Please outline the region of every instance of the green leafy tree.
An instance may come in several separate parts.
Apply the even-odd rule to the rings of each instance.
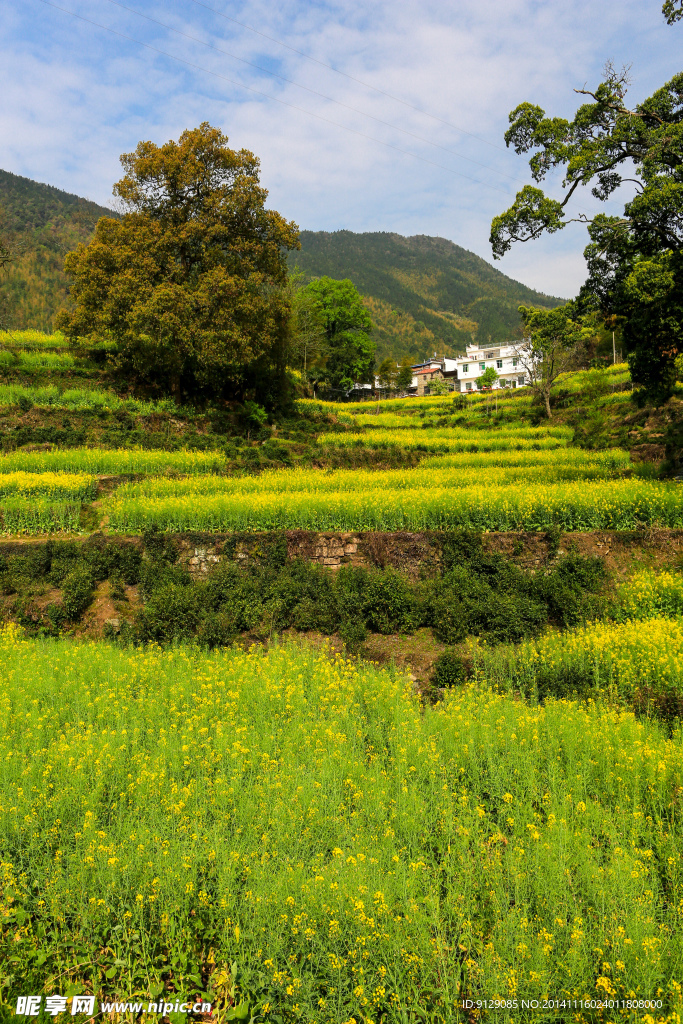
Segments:
[[[265,207],[267,192],[259,185],[259,161],[250,151],[229,149],[227,137],[206,122],[162,146],[142,141],[134,152],[120,157],[126,175],[113,188],[127,210],[120,220],[104,217],[98,221],[93,240],[66,256],[65,268],[73,280],[74,309],[61,311],[57,324],[73,340],[106,336],[119,343],[118,369],[132,380],[170,390],[179,397],[244,395],[250,391],[271,402],[284,377],[291,305],[284,286],[287,275],[286,251],[298,247],[298,227]]]
[[[442,377],[433,377],[429,382],[429,394],[436,396],[447,394],[450,390],[450,383]]]
[[[524,342],[516,348],[516,355],[525,372],[528,385],[544,405],[547,417],[552,419],[551,389],[560,374],[567,372],[572,366],[576,348],[584,336],[584,327],[577,314],[575,303],[569,303],[564,306],[549,310],[520,306],[519,311],[522,319]]]
[[[479,378],[478,377],[476,382],[479,389],[492,388],[495,383],[498,379],[498,375],[494,367],[488,367]]]
[[[17,237],[16,232],[7,231],[4,211],[0,208],[0,271],[4,270],[25,255],[29,248],[25,238]],[[0,293],[0,329],[8,330],[11,324],[15,303],[4,289]]]
[[[326,276],[311,281],[302,291],[302,297],[312,302],[312,307],[317,309],[323,324],[324,340],[311,374],[322,387],[334,390],[347,390],[358,382],[373,382],[375,345],[370,336],[372,321],[357,290],[350,280],[335,280]]]
[[[396,376],[396,387],[398,391],[404,392],[411,386],[413,377],[412,362],[408,357],[404,357],[401,363]]]
[[[635,108],[626,106],[627,74],[607,65],[604,79],[594,91],[576,90],[591,100],[578,108],[573,120],[547,117],[542,108],[525,102],[512,111],[505,142],[520,154],[534,151],[529,161],[532,176],[538,183],[554,168],[564,167],[564,197],[559,200],[548,198],[542,189],[528,184],[520,191],[511,207],[492,221],[491,240],[494,256],[499,259],[516,242],[538,238],[543,232],[553,233],[578,220],[587,224],[590,240],[585,252],[590,275],[579,296],[583,309],[597,308],[605,317],[615,315],[623,318],[623,337],[634,383],[642,385],[646,395],[665,399],[671,392],[675,378],[675,360],[683,345],[683,73],[678,74]],[[592,184],[592,194],[604,202],[626,181],[636,184],[636,196],[625,204],[623,216],[568,216],[568,204],[579,188]],[[665,4],[664,12],[672,23],[683,14],[679,2]]]
[[[0,271],[13,261],[13,255],[10,247],[0,235]],[[5,296],[0,291],[0,330],[6,330],[9,322],[9,305]]]
[[[383,360],[378,369],[377,374],[380,387],[385,390],[392,390],[396,387],[397,367],[395,360],[390,357],[388,357]]]
[[[324,314],[316,297],[302,286],[298,279],[304,275],[296,275],[293,280],[292,301],[292,335],[290,345],[291,364],[302,371],[305,378],[320,356],[326,339],[325,329],[326,323]]]
[[[8,264],[12,261],[13,257],[10,247],[0,238],[0,269],[4,268]]]
[[[683,0],[665,0],[662,9],[668,24],[671,25],[675,22],[683,18]]]

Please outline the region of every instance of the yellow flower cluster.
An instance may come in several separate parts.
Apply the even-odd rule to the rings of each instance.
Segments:
[[[645,570],[635,574],[627,583],[620,587],[617,596],[624,618],[639,619],[661,616],[683,616],[683,574],[666,571],[658,572],[651,570]]]
[[[122,488],[111,496],[105,507],[111,529],[131,533],[155,525],[164,530],[200,530],[341,529],[420,530],[424,529],[537,530],[557,526],[565,530],[625,529],[644,522],[674,527],[683,525],[683,491],[674,484],[657,483],[639,479],[584,481],[580,489],[568,481],[557,483],[515,483],[502,481],[472,483],[470,479],[458,480],[458,470],[447,468],[378,474],[340,471],[329,476],[309,471],[285,471],[248,480],[150,481]]]
[[[601,621],[563,632],[549,632],[516,648],[502,648],[487,650],[474,643],[472,648],[479,676],[486,684],[493,683],[504,689],[519,689],[531,695],[536,688],[543,695],[568,695],[578,691],[579,695],[611,699],[666,718],[680,717],[683,706],[683,619],[657,618],[637,620],[621,622]]]
[[[95,476],[83,473],[59,473],[55,472],[33,473],[21,471],[0,472],[0,497],[5,498],[9,496],[18,495],[27,497],[70,498],[82,500],[93,500],[97,490],[97,480]]]
[[[15,628],[0,634],[3,686],[0,696],[0,842],[2,846],[0,962],[11,962],[16,988],[30,984],[38,954],[46,979],[68,970],[69,983],[120,996],[161,984],[170,963],[176,991],[195,991],[196,978],[207,977],[209,990],[316,1024],[407,1019],[416,1004],[435,1022],[453,1021],[462,997],[540,999],[547,993],[572,999],[660,992],[667,1014],[681,1011],[681,990],[674,983],[683,948],[683,847],[679,809],[683,781],[682,740],[629,713],[561,700],[534,707],[480,686],[451,693],[440,705],[423,707],[400,674],[297,645],[206,654],[196,649],[125,649],[79,642],[24,640]],[[232,980],[229,964],[249,969]]]
[[[225,467],[225,457],[219,452],[148,450],[132,447],[124,449],[105,449],[91,448],[55,449],[48,451],[28,451],[20,450],[0,456],[0,473],[7,474],[18,471],[34,474],[57,473],[82,473],[100,475],[114,475],[128,473],[157,473],[172,472],[186,474],[204,474],[218,472]]]

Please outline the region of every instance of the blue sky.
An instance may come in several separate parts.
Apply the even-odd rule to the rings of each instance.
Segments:
[[[605,60],[631,65],[631,102],[642,99],[682,68],[683,24],[668,28],[661,15],[661,0],[440,0],[392,0],[321,2],[242,0],[73,0],[4,0],[0,7],[3,50],[0,65],[0,167],[111,205],[113,184],[121,175],[118,157],[145,138],[161,143],[206,120],[224,130],[234,148],[248,148],[259,156],[270,205],[308,230],[391,231],[445,236],[492,262],[488,240],[491,218],[509,205],[516,190],[529,180],[525,160],[504,148],[508,111],[527,99],[554,115],[570,117],[580,100],[571,90],[598,83]],[[576,224],[549,238],[518,247],[495,266],[509,275],[549,294],[573,296],[584,279],[585,228]],[[586,192],[574,205],[592,213],[601,206]]]

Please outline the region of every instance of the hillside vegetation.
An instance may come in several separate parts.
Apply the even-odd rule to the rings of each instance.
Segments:
[[[117,214],[95,203],[55,188],[0,169],[0,227],[3,233],[24,246],[24,253],[20,260],[6,268],[0,288],[0,298],[13,327],[51,331],[55,312],[68,301],[68,281],[63,268],[64,256],[80,243],[90,241],[98,218]]]
[[[496,999],[503,1024],[572,1018],[581,1024],[633,1020],[632,1004],[658,1024],[681,1019],[681,831],[683,676],[683,488],[675,481],[683,407],[682,385],[662,408],[638,407],[625,364],[563,376],[556,382],[550,423],[528,390],[350,403],[299,400],[291,411],[254,420],[243,405],[194,407],[132,395],[97,347],[68,352],[63,335],[28,331],[0,336],[7,358],[0,362],[0,643],[6,683],[0,702],[2,876],[0,950],[19,992],[91,992],[100,999],[203,997],[229,1020],[285,1024],[474,1024],[467,1000]],[[531,1004],[551,997],[560,1005],[540,1016]]]
[[[418,359],[437,351],[455,355],[473,340],[483,343],[505,341],[513,335],[519,323],[517,308],[521,303],[552,307],[563,301],[535,291],[507,277],[479,257],[448,240],[426,236],[405,237],[387,232],[366,233],[301,231],[302,250],[290,256],[290,265],[298,265],[307,279],[327,275],[337,279],[350,278],[361,293],[373,320],[378,362],[387,357]],[[117,215],[112,210],[54,187],[0,169],[0,227],[5,235],[24,244],[24,256],[6,269],[0,287],[0,303],[12,328],[51,331],[57,310],[69,302],[69,281],[63,268],[65,254],[91,239],[99,217]]]
[[[471,252],[446,239],[421,235],[408,237],[386,232],[353,233],[349,231],[323,232],[301,231],[301,251],[290,255],[290,264],[298,266],[307,277],[324,276],[350,279],[362,294],[374,321],[378,361],[386,356],[422,358],[435,352],[453,354],[464,351],[467,343],[503,342],[513,336],[519,325],[518,305],[525,304],[553,307],[564,301],[535,291],[511,279]]]

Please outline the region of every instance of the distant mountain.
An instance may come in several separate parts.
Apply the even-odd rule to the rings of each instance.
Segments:
[[[113,212],[90,201],[24,177],[0,169],[0,233],[26,245],[22,259],[7,268],[0,279],[0,296],[14,326],[18,328],[32,328],[50,331],[55,312],[68,301],[68,281],[63,269],[64,255],[82,242],[87,242],[92,236],[96,222],[102,216],[117,216]]]
[[[519,324],[517,308],[520,303],[552,307],[564,300],[539,293],[509,278],[474,254],[445,239],[426,236],[407,237],[387,232],[366,233],[301,231],[302,251],[290,254],[290,266],[298,265],[307,279],[325,275],[352,280],[361,293],[374,321],[378,358],[411,356],[414,360],[434,353],[456,354],[474,339],[484,343],[502,341],[511,337]],[[118,214],[91,201],[24,177],[0,170],[0,233],[25,244],[25,254],[0,275],[0,306],[10,310],[14,327],[50,330],[57,310],[69,300],[68,280],[63,270],[63,257],[80,243],[90,241],[98,218]]]
[[[297,265],[307,279],[326,275],[335,278],[350,278],[362,295],[374,321],[378,360],[390,355],[399,359],[406,355],[416,360],[434,353],[451,354],[464,351],[466,344],[498,342],[511,338],[519,324],[518,307],[521,303],[552,308],[566,301],[533,290],[511,279],[471,252],[443,238],[420,235],[409,237],[387,232],[357,233],[342,230],[334,232],[301,231],[302,251],[290,253],[290,265]]]

